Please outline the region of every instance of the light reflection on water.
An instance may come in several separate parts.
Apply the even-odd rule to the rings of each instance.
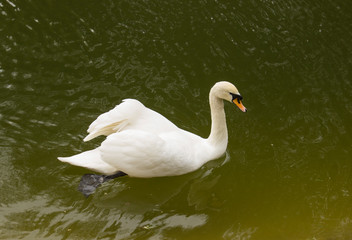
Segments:
[[[351,26],[350,6],[343,2],[238,1],[154,2],[127,1],[87,2],[32,2],[8,0],[0,3],[0,13],[3,19],[0,29],[0,140],[0,238],[101,239],[180,239],[332,239],[351,238],[351,183],[352,107],[350,74]],[[247,114],[242,114],[232,106],[226,105],[229,139],[227,155],[223,158],[209,163],[200,170],[190,174],[173,178],[143,179],[122,178],[104,185],[91,198],[85,199],[75,190],[81,175],[88,171],[59,163],[55,157],[73,154],[96,147],[103,138],[87,143],[82,142],[89,124],[101,113],[109,110],[125,98],[133,97],[161,113],[181,127],[205,137],[209,134],[210,119],[207,98],[210,87],[218,80],[227,80],[235,83],[244,97],[244,103],[249,110]]]

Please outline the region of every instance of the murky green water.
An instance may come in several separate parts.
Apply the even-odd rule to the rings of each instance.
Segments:
[[[157,1],[40,1],[0,0],[0,239],[281,239],[352,239],[352,33],[352,4],[348,1],[259,1]],[[232,105],[226,105],[227,119],[229,130],[229,143],[226,156],[210,163],[194,173],[176,177],[145,179],[121,178],[106,184],[87,200],[76,189],[81,175],[90,171],[58,162],[56,156],[67,156],[98,146],[102,138],[86,143],[82,142],[89,124],[100,114],[112,108],[124,98],[135,98],[167,117],[179,126],[205,137],[209,134],[210,124],[208,93],[211,86],[220,79],[234,82],[244,97],[244,103],[249,111],[245,115]]]

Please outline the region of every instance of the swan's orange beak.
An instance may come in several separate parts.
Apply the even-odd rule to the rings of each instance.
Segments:
[[[235,103],[242,112],[247,112],[247,110],[242,103],[242,101],[236,98],[234,100],[233,98],[233,103]]]

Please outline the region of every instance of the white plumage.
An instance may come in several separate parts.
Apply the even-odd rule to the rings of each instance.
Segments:
[[[58,157],[60,161],[87,168],[108,175],[121,171],[132,177],[140,177],[145,178],[150,177],[171,176],[184,174],[195,170],[199,168],[208,161],[221,157],[224,153],[226,149],[228,140],[226,122],[223,103],[223,99],[235,103],[245,112],[246,110],[240,101],[242,98],[233,84],[226,82],[217,82],[210,91],[209,98],[211,108],[212,124],[210,136],[206,139],[181,129],[166,118],[160,114],[146,107],[137,100],[131,99],[127,99],[108,112],[101,115],[89,126],[88,134],[83,141],[88,141],[100,135],[106,135],[107,137],[98,148],[69,157]]]

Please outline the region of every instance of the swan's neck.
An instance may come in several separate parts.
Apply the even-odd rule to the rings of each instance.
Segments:
[[[210,134],[207,140],[210,144],[216,148],[221,152],[222,151],[221,155],[226,149],[228,140],[227,126],[226,123],[226,118],[224,108],[224,104],[223,100],[217,97],[212,94],[210,94],[209,99],[211,111],[211,122],[212,120],[211,130]]]

